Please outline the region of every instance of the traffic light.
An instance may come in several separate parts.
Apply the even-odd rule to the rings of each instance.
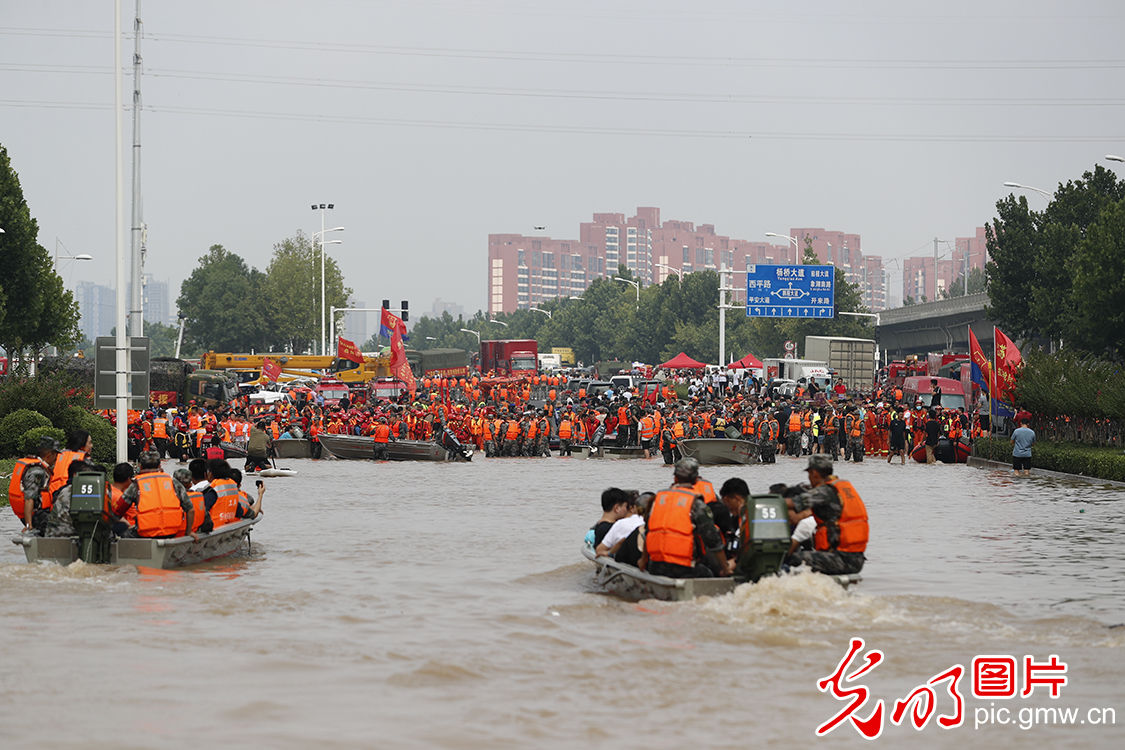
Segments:
[[[408,300],[401,300],[401,319],[403,322],[407,322],[409,318],[409,304]]]
[[[381,305],[383,309],[389,309],[390,307],[390,303],[389,299],[383,299],[382,301],[382,305]]]

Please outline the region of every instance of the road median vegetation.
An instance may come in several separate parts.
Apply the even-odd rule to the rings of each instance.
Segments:
[[[1125,481],[1125,456],[1120,447],[1095,446],[1077,443],[1038,441],[1032,447],[1032,467],[1041,469],[1117,481]],[[1013,459],[1010,439],[997,437],[993,438],[980,438],[973,442],[973,455],[981,458],[1008,463]]]

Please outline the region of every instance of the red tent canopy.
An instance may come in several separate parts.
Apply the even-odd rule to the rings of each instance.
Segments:
[[[706,365],[687,356],[685,353],[681,352],[670,360],[659,365],[660,368],[679,369],[703,369]]]
[[[749,353],[741,359],[734,362],[728,365],[728,369],[759,369],[763,367],[763,363],[755,357],[752,353]]]

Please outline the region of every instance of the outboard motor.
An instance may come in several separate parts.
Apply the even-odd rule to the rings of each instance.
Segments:
[[[604,440],[606,429],[604,420],[599,422],[590,441],[591,446],[601,446]]]
[[[71,487],[70,514],[72,524],[77,532],[79,558],[87,563],[110,563],[111,529],[102,516],[105,503],[105,475],[100,472],[78,472],[73,477]]]
[[[442,437],[441,444],[447,451],[447,460],[471,460],[472,452],[466,448],[450,429],[446,428],[443,432]]]
[[[741,550],[734,574],[736,580],[756,582],[763,576],[777,574],[787,554],[790,542],[790,534],[786,502],[780,495],[755,495],[748,499],[741,521]]]

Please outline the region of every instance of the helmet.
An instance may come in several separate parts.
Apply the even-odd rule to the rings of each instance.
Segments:
[[[674,467],[674,472],[675,476],[694,481],[698,478],[699,468],[699,464],[698,460],[692,457],[685,457],[677,461]]]

